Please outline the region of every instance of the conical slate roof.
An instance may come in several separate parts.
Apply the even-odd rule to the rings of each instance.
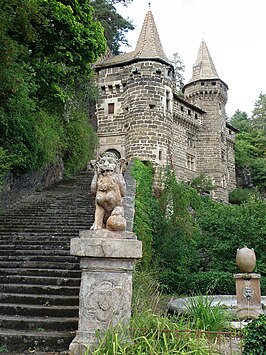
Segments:
[[[193,67],[193,72],[192,77],[189,81],[189,83],[193,82],[194,81],[210,79],[219,79],[219,77],[216,69],[212,59],[209,52],[208,48],[204,40],[203,39],[200,45],[196,62]]]
[[[111,66],[141,60],[146,60],[151,59],[156,60],[172,65],[170,61],[166,56],[163,49],[157,29],[153,16],[152,12],[149,10],[146,15],[144,21],[139,37],[135,50],[133,52],[125,53],[120,55],[109,57],[111,56],[102,58],[96,63],[96,67],[107,66]]]

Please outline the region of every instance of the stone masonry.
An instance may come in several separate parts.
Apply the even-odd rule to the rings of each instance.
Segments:
[[[218,200],[228,201],[228,192],[235,188],[234,136],[236,130],[226,122],[226,107],[228,86],[219,77],[205,42],[201,43],[190,81],[184,86],[182,98],[177,92],[173,65],[165,55],[163,49],[151,10],[146,15],[135,51],[115,56],[107,56],[99,60],[95,67],[100,93],[96,111],[97,117],[97,132],[99,139],[99,145],[98,154],[110,149],[118,151],[127,161],[137,158],[143,161],[151,161],[156,171],[157,184],[159,177],[166,165],[170,165],[173,169],[178,180],[188,181],[202,173],[211,178],[215,186],[212,197]]]

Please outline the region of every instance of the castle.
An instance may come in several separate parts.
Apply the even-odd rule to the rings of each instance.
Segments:
[[[234,142],[236,130],[226,122],[227,84],[220,79],[218,75],[205,42],[201,43],[191,79],[184,85],[182,98],[177,91],[173,65],[166,56],[161,43],[152,12],[148,10],[134,51],[115,56],[107,56],[102,58],[96,63],[95,67],[99,88],[99,98],[96,109],[97,125],[97,132],[99,139],[99,154],[107,150],[115,150],[128,161],[133,158],[152,162],[158,177],[163,167],[170,164],[178,180],[188,181],[203,173],[213,180],[215,188],[211,193],[214,199],[228,201],[228,192],[234,189],[236,184],[235,175]]]

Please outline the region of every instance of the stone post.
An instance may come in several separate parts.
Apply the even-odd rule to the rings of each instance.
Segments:
[[[242,320],[247,319],[253,319],[257,318],[261,314],[263,314],[261,299],[260,282],[260,274],[252,273],[240,273],[234,275],[236,282],[236,287],[237,309],[237,313],[238,317]]]
[[[79,301],[79,317],[78,330],[76,336],[70,345],[70,355],[84,355],[88,347],[97,345],[96,332],[103,334],[111,327],[113,327],[122,322],[126,328],[129,324],[131,313],[132,277],[132,273],[135,261],[142,257],[142,243],[136,239],[136,235],[131,232],[112,232],[105,229],[95,230],[81,231],[79,237],[71,239],[70,253],[81,257],[80,264],[82,271]]]

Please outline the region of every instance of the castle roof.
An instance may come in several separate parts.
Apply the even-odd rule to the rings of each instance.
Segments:
[[[201,80],[216,80],[218,79],[222,81],[219,77],[206,43],[204,40],[202,40],[198,53],[197,57],[196,62],[193,66],[193,70],[192,77],[185,86],[190,83]],[[224,83],[226,87],[228,86]]]
[[[96,63],[95,67],[106,67],[119,65],[142,60],[154,60],[162,62],[167,64],[172,65],[172,64],[165,54],[162,46],[155,22],[153,16],[152,12],[149,10],[146,15],[144,21],[138,40],[135,50],[133,52],[125,53],[119,55],[113,56],[106,56],[99,59]]]

